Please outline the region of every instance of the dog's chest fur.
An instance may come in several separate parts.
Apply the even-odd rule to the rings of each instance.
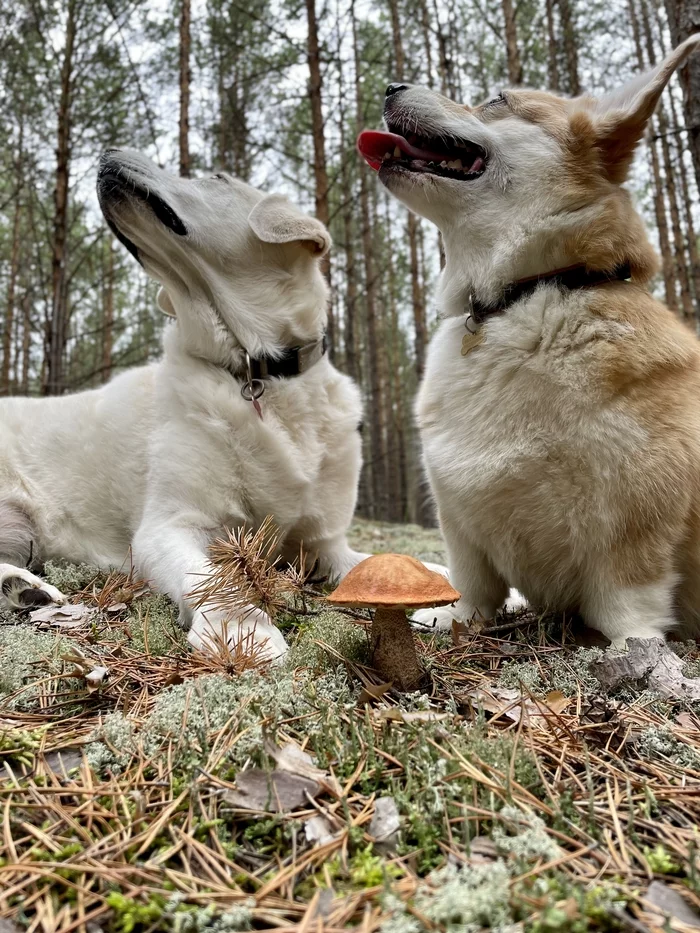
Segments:
[[[463,357],[461,350],[465,319],[450,318],[441,325],[431,345],[425,377],[417,402],[417,417],[423,434],[427,468],[442,508],[452,510],[451,518],[484,550],[501,574],[533,600],[572,602],[578,597],[571,588],[577,565],[587,560],[592,540],[604,545],[624,518],[625,474],[648,447],[648,431],[628,405],[620,404],[605,381],[609,357],[634,336],[631,325],[591,314],[587,292],[563,294],[548,287],[485,323],[483,343]],[[549,578],[554,554],[559,571],[558,582]]]

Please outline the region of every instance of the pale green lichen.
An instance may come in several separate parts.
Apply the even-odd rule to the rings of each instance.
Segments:
[[[521,687],[535,695],[542,697],[551,691],[559,691],[566,696],[575,696],[580,692],[584,695],[600,693],[600,683],[590,671],[590,665],[602,655],[601,648],[579,648],[572,652],[557,652],[545,656],[540,664],[530,661],[521,662],[511,661],[504,665],[497,681],[497,686],[509,689]]]
[[[93,733],[91,737],[92,741],[85,749],[85,754],[90,767],[98,774],[110,773],[115,774],[121,773],[137,750],[136,731],[133,723],[128,720],[120,713],[113,713],[106,716],[100,725]]]
[[[700,771],[700,754],[693,748],[677,739],[668,728],[652,726],[643,732],[637,740],[637,749],[642,757],[651,760],[661,757],[668,759],[682,767]]]
[[[187,644],[186,633],[178,623],[178,610],[174,603],[164,594],[150,594],[133,602],[129,609],[131,641],[133,647],[155,656],[168,655],[186,650]]]
[[[49,584],[56,587],[62,592],[67,595],[80,591],[93,584],[99,587],[104,584],[108,574],[96,566],[87,563],[73,564],[62,561],[47,561],[43,568],[43,576]]]
[[[343,664],[345,660],[367,664],[369,655],[367,634],[364,627],[353,622],[349,616],[331,609],[324,609],[318,615],[312,616],[299,627],[294,634],[292,648],[286,661],[286,666],[291,669],[298,667],[307,667],[317,670],[330,670]],[[334,650],[340,657],[327,650],[324,645]]]
[[[459,868],[450,865],[432,873],[411,901],[415,914],[409,913],[404,902],[392,895],[385,896],[383,905],[390,915],[380,926],[381,933],[423,933],[428,929],[438,929],[451,933],[475,933],[485,927],[497,933],[505,933],[512,926],[513,920],[509,902],[509,885],[510,877],[507,867],[500,859],[490,864]],[[429,927],[417,917],[423,917],[430,923]]]
[[[46,634],[38,633],[28,624],[0,628],[0,698],[7,697],[24,688],[19,696],[6,702],[10,709],[31,710],[36,704],[40,689],[32,683],[44,677],[61,673],[65,665],[60,656],[67,651],[68,644],[64,639]]]
[[[168,742],[172,747],[172,760],[178,769],[189,773],[206,763],[219,734],[225,727],[232,740],[226,743],[222,761],[238,769],[248,762],[264,765],[263,732],[273,735],[280,720],[338,708],[352,702],[345,672],[329,672],[321,676],[296,677],[293,672],[276,669],[267,675],[249,671],[232,680],[220,674],[207,675],[167,688],[157,696],[152,712],[141,725],[139,739],[147,756],[153,756]],[[100,730],[95,731],[87,758],[97,772],[125,764],[117,759],[104,740],[128,753],[134,736],[126,727],[124,718],[116,714],[106,718]],[[116,736],[116,730],[123,730],[123,741]],[[107,729],[115,731],[113,739]]]
[[[500,824],[494,827],[492,838],[501,854],[510,855],[518,859],[529,860],[540,858],[549,861],[558,858],[561,854],[560,848],[548,833],[545,822],[536,815],[511,805],[507,805],[499,812]]]

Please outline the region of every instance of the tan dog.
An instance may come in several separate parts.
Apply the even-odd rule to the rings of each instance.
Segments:
[[[659,67],[602,99],[565,100],[546,93],[514,89],[477,108],[459,105],[425,88],[391,85],[384,113],[390,133],[362,133],[359,149],[391,192],[413,210],[435,222],[442,232],[447,256],[439,296],[443,320],[433,340],[417,405],[426,463],[448,549],[451,582],[463,595],[456,609],[431,611],[421,620],[449,624],[453,616],[478,625],[495,614],[513,585],[537,606],[580,610],[588,623],[622,646],[628,636],[655,637],[680,622],[685,633],[698,633],[700,617],[700,346],[695,338],[646,288],[658,264],[628,192],[621,188],[647,124],[672,73],[700,42],[696,35],[673,52]]]

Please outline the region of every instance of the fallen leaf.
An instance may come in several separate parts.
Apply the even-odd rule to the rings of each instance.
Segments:
[[[87,622],[95,611],[83,603],[73,605],[69,604],[60,606],[48,606],[32,611],[29,615],[30,620],[35,623],[45,623],[54,626],[67,629],[79,627]]]
[[[304,822],[304,829],[307,840],[313,844],[323,845],[333,840],[336,836],[333,832],[331,825],[328,819],[319,813]]]
[[[524,713],[526,721],[537,718],[545,718],[552,713],[558,714],[564,711],[571,703],[571,699],[566,697],[559,691],[551,691],[544,700],[525,696],[516,688],[478,688],[467,695],[476,701],[482,708],[496,716],[504,715],[518,724]]]
[[[386,846],[394,846],[397,840],[397,836],[400,825],[400,819],[398,809],[394,798],[390,796],[376,798],[375,809],[369,827],[369,833],[374,839],[376,843],[380,843]]]
[[[657,908],[665,915],[669,915],[671,919],[675,919],[688,926],[700,928],[700,915],[688,905],[682,896],[664,882],[658,881],[652,881],[642,899]]]
[[[379,685],[367,684],[362,690],[357,701],[357,706],[363,706],[369,704],[374,700],[378,700],[391,690],[392,684],[388,682]]]
[[[312,757],[293,742],[289,742],[281,748],[275,745],[267,736],[264,740],[264,748],[266,752],[275,762],[278,769],[299,776],[321,783],[327,782],[328,772],[317,767]]]
[[[108,615],[116,615],[124,611],[128,608],[127,604],[123,602],[119,602],[111,605],[105,610]]]
[[[97,689],[104,681],[107,677],[109,673],[109,669],[103,666],[99,666],[92,669],[92,670],[85,674],[85,678],[89,690]]]
[[[307,778],[279,770],[269,772],[256,768],[252,768],[235,775],[236,790],[227,790],[223,796],[224,801],[234,807],[243,809],[270,812],[285,812],[309,806],[309,797],[316,797],[321,789],[318,783]]]

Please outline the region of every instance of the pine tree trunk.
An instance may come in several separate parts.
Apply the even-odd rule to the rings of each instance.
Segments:
[[[507,63],[508,80],[511,85],[516,86],[521,84],[523,80],[523,72],[517,40],[517,32],[515,10],[512,0],[501,0],[504,19]]]
[[[559,0],[559,4],[566,62],[567,67],[568,91],[573,96],[578,96],[581,92],[578,65],[578,54],[576,33],[574,21],[573,0]]]
[[[427,0],[419,0],[421,30],[426,61],[426,82],[429,88],[433,88],[434,83],[433,79],[432,52],[430,16]]]
[[[0,395],[9,395],[11,387],[10,382],[10,371],[12,348],[12,334],[15,317],[15,299],[20,261],[20,235],[21,201],[23,182],[23,148],[22,132],[20,128],[19,150],[16,162],[16,172],[15,199],[12,229],[9,277],[7,288],[7,299],[3,334],[2,357],[2,364],[0,372]]]
[[[365,309],[368,359],[367,364],[370,392],[369,418],[370,426],[370,468],[372,499],[372,516],[377,518],[381,515],[384,492],[382,479],[385,461],[384,432],[383,418],[384,408],[378,349],[378,322],[377,275],[375,266],[367,167],[360,166],[360,210],[361,236],[365,274]],[[365,118],[362,94],[361,69],[354,5],[352,1],[351,14],[354,49],[356,114],[358,131],[363,125]]]
[[[63,390],[63,366],[68,324],[66,275],[67,255],[68,208],[71,152],[73,87],[73,63],[75,49],[77,0],[68,0],[65,41],[65,45],[61,70],[56,159],[56,181],[54,193],[54,209],[52,255],[52,301],[51,314],[48,326],[46,363],[43,390],[47,395],[59,395]]]
[[[553,91],[560,91],[559,79],[558,52],[554,18],[554,5],[557,0],[546,0],[546,12],[548,43],[548,79],[549,89]]]
[[[21,393],[26,395],[29,390],[29,382],[31,355],[31,339],[32,331],[31,310],[32,300],[28,286],[25,290],[22,301],[23,317],[22,346],[22,360],[20,389]]]
[[[325,140],[322,95],[322,81],[315,0],[305,0],[307,17],[307,61],[309,72],[308,90],[311,109],[312,133],[314,157],[315,207],[316,216],[324,225],[329,226],[329,213],[328,192],[329,188],[325,148]],[[328,321],[328,340],[331,358],[334,356],[335,332],[335,323],[332,308],[329,306]],[[323,259],[322,270],[330,284],[330,261],[328,255]]]
[[[673,239],[676,273],[680,286],[680,295],[682,315],[686,321],[694,320],[694,309],[685,252],[685,239],[682,231],[674,166],[670,147],[668,131],[669,128],[664,103],[657,108],[657,118],[668,199]],[[640,6],[648,63],[653,67],[657,60],[646,0],[640,0]]]
[[[114,253],[112,236],[108,234],[106,245],[106,260],[105,280],[103,300],[103,331],[102,354],[102,382],[107,383],[111,377],[112,368],[113,333],[114,315]]]
[[[649,143],[649,156],[654,186],[654,208],[662,260],[662,273],[664,284],[665,302],[671,310],[677,311],[678,306],[673,255],[670,246],[665,196],[665,187],[661,173],[658,150],[657,141],[652,139]],[[646,63],[642,46],[640,27],[634,0],[628,0],[628,7],[632,29],[638,66],[640,71],[645,71]]]
[[[420,273],[418,262],[417,240],[419,221],[413,213],[409,212],[407,226],[409,246],[411,281],[411,290],[415,335],[415,361],[418,378],[421,378],[424,370],[427,339],[426,314],[425,305],[420,282]],[[394,53],[394,72],[397,81],[403,82],[405,74],[405,59],[398,0],[389,0],[390,13]]]
[[[191,9],[190,0],[181,0],[179,36],[179,75],[180,97],[179,128],[179,171],[181,176],[189,177],[191,173],[191,159],[189,147],[189,117],[191,74],[190,60],[191,38]]]
[[[685,122],[688,129],[690,148],[698,187],[700,190],[700,56],[696,54],[690,56],[680,71],[680,79],[684,95]],[[667,14],[672,41],[674,46],[700,30],[700,0],[665,0]]]

